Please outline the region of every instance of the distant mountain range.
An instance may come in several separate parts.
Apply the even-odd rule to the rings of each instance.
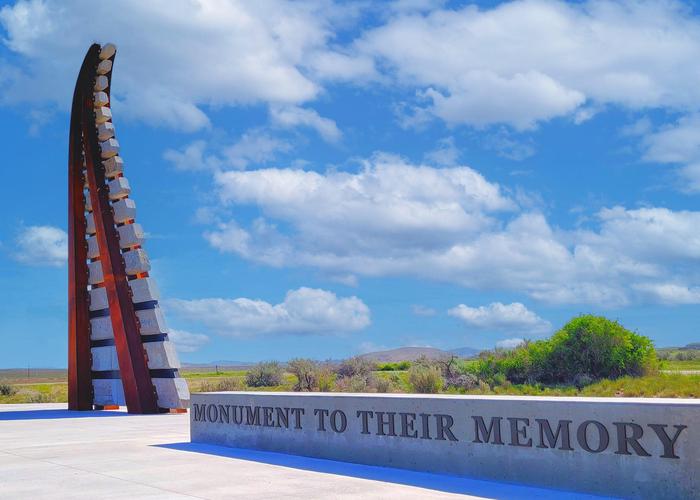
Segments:
[[[193,368],[200,367],[212,367],[216,366],[221,367],[241,367],[250,366],[256,363],[255,362],[245,361],[219,360],[216,361],[200,363],[193,363],[183,362],[181,363],[183,367]]]
[[[683,347],[680,346],[662,347],[657,348],[657,351],[673,351],[678,350],[683,351],[700,350],[700,342],[696,342],[694,343],[690,343]]]
[[[433,359],[439,359],[448,358],[454,355],[461,357],[471,357],[478,354],[480,350],[467,347],[458,348],[448,351],[430,347],[404,347],[390,350],[366,353],[359,357],[382,363],[389,362],[414,361],[423,356]]]
[[[478,355],[481,350],[468,347],[457,348],[449,351],[428,347],[400,347],[402,348],[367,353],[360,355],[360,357],[383,363],[387,362],[410,361],[414,361],[423,356],[433,359],[439,359],[448,358],[454,355],[465,358],[472,357]],[[184,368],[222,367],[231,368],[243,368],[255,364],[255,362],[247,361],[219,360],[211,362],[195,363],[182,362]],[[333,363],[338,363],[342,360],[327,360]]]

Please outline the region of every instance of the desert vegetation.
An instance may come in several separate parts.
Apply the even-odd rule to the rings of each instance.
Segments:
[[[574,318],[549,339],[528,343],[509,351],[482,353],[479,359],[470,369],[479,379],[490,381],[497,377],[502,377],[514,384],[534,383],[551,384],[565,384],[581,387],[602,379],[615,379],[624,376],[639,376],[655,374],[658,369],[658,361],[652,342],[646,337],[631,332],[618,323],[599,316],[586,315]]]
[[[700,345],[656,350],[650,340],[604,317],[586,315],[574,318],[548,339],[528,342],[514,349],[485,351],[475,358],[465,359],[454,356],[438,359],[420,358],[408,361],[378,363],[364,357],[354,357],[338,362],[323,362],[311,359],[297,358],[285,363],[270,361],[233,369],[182,368],[182,372],[193,392],[234,391],[294,391],[451,394],[581,396],[700,397]],[[46,373],[27,378],[18,371],[0,371],[0,403],[45,402],[65,402],[67,398],[65,372]]]

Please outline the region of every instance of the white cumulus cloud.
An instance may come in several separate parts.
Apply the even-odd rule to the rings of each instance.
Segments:
[[[685,284],[669,283],[659,282],[661,283],[638,283],[634,288],[647,297],[649,301],[670,305],[693,304],[700,304],[700,286],[689,286]]]
[[[504,349],[509,350],[518,347],[524,343],[524,339],[518,338],[509,338],[496,342],[496,348]]]
[[[644,156],[645,161],[679,165],[680,168],[678,172],[680,177],[682,190],[696,193],[700,192],[700,114],[696,113],[681,117],[676,123],[665,126],[655,131],[646,133],[643,138],[643,144],[645,149]]]
[[[175,169],[186,171],[196,171],[200,170],[213,171],[232,169],[244,169],[250,166],[260,167],[275,159],[279,154],[288,152],[292,150],[292,144],[285,140],[274,136],[264,129],[260,128],[252,128],[241,134],[235,141],[220,148],[218,153],[213,152],[210,144],[203,140],[195,140],[181,149],[167,149],[162,157],[174,165]]]
[[[330,291],[303,287],[288,292],[282,303],[274,304],[264,301],[245,298],[228,299],[220,298],[211,298],[190,300],[172,299],[167,302],[169,313],[177,317],[199,323],[220,335],[236,337],[283,334],[312,334],[331,335],[347,333],[364,329],[370,324],[370,310],[362,300],[354,296],[348,297],[338,297]]]
[[[522,303],[516,302],[509,304],[504,304],[500,302],[494,302],[486,306],[472,307],[461,304],[449,310],[448,314],[459,319],[469,326],[477,329],[496,332],[507,332],[515,334],[542,335],[551,332],[552,325],[532,311],[526,308]]]
[[[353,254],[372,252],[377,248],[399,255],[408,255],[416,251],[443,247],[458,238],[473,234],[495,223],[487,213],[513,209],[515,204],[503,194],[498,185],[486,181],[479,173],[468,167],[459,167],[439,169],[411,165],[395,157],[381,156],[367,162],[358,173],[330,172],[326,174],[294,169],[261,169],[242,172],[234,171],[219,173],[215,176],[222,204],[258,204],[267,216],[293,223],[298,231],[297,240],[302,245],[324,249],[340,258],[352,258]],[[292,244],[271,225],[258,221],[253,229],[257,237],[267,241],[267,250],[250,247],[254,240],[248,232],[232,223],[208,234],[209,242],[223,250],[231,249],[241,253],[264,251],[260,258],[282,257],[286,247]],[[362,273],[372,272],[368,262],[369,267]],[[341,227],[343,236],[337,237]]]
[[[271,108],[270,112],[273,123],[284,128],[291,128],[299,126],[305,126],[316,130],[322,138],[328,142],[336,142],[341,139],[342,134],[333,120],[320,116],[315,110],[303,108],[296,106],[276,106]]]
[[[2,87],[3,101],[53,101],[64,107],[68,105],[82,54],[93,41],[113,42],[119,47],[115,68],[115,107],[119,116],[128,115],[157,126],[165,126],[189,131],[208,126],[210,121],[203,108],[209,105],[222,106],[256,103],[271,104],[300,104],[314,99],[322,89],[321,84],[307,75],[307,68],[315,59],[332,59],[334,52],[326,47],[333,36],[333,23],[353,13],[349,9],[326,2],[287,2],[274,0],[263,2],[205,0],[196,2],[185,0],[156,0],[145,2],[96,3],[88,0],[75,0],[69,4],[56,0],[21,0],[0,10],[0,22],[7,47],[26,59]]]
[[[257,164],[264,163],[275,158],[278,153],[290,151],[291,145],[285,141],[274,137],[265,131],[256,129],[245,132],[238,141],[223,149],[223,155],[228,164],[236,168],[246,168],[250,163]]]
[[[30,226],[22,229],[16,239],[16,251],[14,255],[17,261],[34,266],[53,266],[55,267],[64,265],[67,259],[68,249],[68,236],[66,232],[59,228],[51,226]]]
[[[672,282],[692,290],[700,281],[700,242],[696,229],[700,223],[700,212],[654,207],[631,209],[619,206],[601,209],[586,225],[572,231],[553,226],[539,210],[519,206],[504,189],[467,166],[436,168],[413,164],[389,155],[376,155],[355,172],[329,171],[325,173],[295,169],[268,168],[249,171],[233,171],[215,174],[220,203],[224,208],[243,205],[258,206],[262,215],[245,226],[234,219],[221,219],[204,234],[214,248],[273,266],[306,266],[322,270],[328,275],[348,273],[359,276],[384,276],[401,275],[454,283],[474,289],[514,291],[548,303],[590,303],[612,307],[655,299],[647,290],[650,285]],[[694,294],[678,298],[684,304]]]
[[[188,170],[215,170],[221,168],[222,162],[220,159],[212,155],[208,155],[206,152],[207,143],[202,140],[198,140],[189,144],[181,150],[169,149],[164,152],[163,157],[170,162],[179,170],[187,171]]]
[[[500,3],[491,9],[469,5],[456,9],[439,8],[393,16],[386,23],[364,33],[355,44],[356,54],[375,58],[377,67],[386,67],[393,81],[410,88],[422,89],[429,112],[451,124],[463,123],[478,126],[504,122],[518,129],[527,129],[554,117],[569,116],[579,123],[592,107],[581,115],[580,109],[589,102],[596,106],[611,104],[635,110],[656,107],[676,109],[697,109],[700,105],[700,89],[695,85],[697,56],[700,51],[700,22],[690,14],[690,7],[675,1],[618,2],[602,0],[578,2],[523,0]]]
[[[194,352],[210,341],[208,336],[203,334],[193,333],[187,331],[175,329],[171,329],[168,336],[175,345],[179,352]]]

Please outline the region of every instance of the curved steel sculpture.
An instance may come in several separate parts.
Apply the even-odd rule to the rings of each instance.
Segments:
[[[149,274],[150,264],[143,247],[143,229],[134,221],[136,205],[129,196],[131,189],[123,173],[123,161],[119,155],[119,144],[115,138],[110,104],[112,67],[116,53],[116,46],[94,44],[89,48],[81,67],[74,92],[70,124],[69,167],[69,408],[75,410],[103,409],[126,404],[129,413],[152,413],[184,409],[190,401],[186,382],[179,376],[177,355],[168,334],[158,302],[158,292]]]

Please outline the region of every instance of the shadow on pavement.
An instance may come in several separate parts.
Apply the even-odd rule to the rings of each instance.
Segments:
[[[386,482],[434,490],[448,493],[465,494],[493,499],[568,499],[572,500],[599,499],[603,497],[504,483],[453,476],[358,464],[272,452],[225,447],[198,443],[181,442],[168,444],[154,445],[158,447],[189,452],[206,454],[256,462],[308,471],[352,477],[362,479]]]
[[[122,411],[74,411],[59,409],[50,409],[38,410],[0,411],[0,421],[17,420],[30,420],[53,419],[65,419],[105,417],[111,417],[134,416]]]

